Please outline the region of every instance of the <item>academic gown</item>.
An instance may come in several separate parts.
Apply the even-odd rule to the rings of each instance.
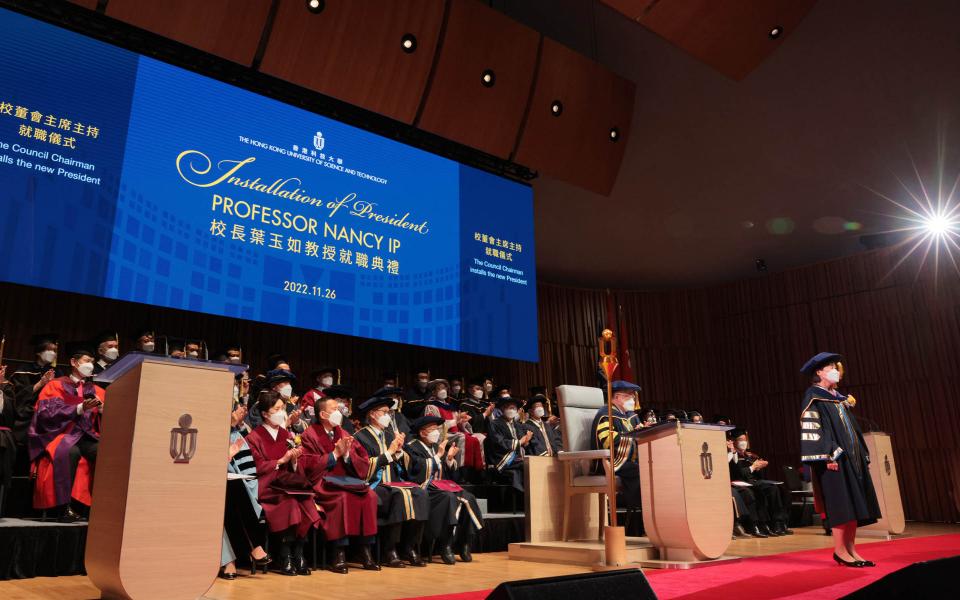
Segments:
[[[428,403],[429,392],[426,389],[422,391],[415,387],[406,391],[403,405],[400,409],[403,414],[411,421],[422,416],[424,408]]]
[[[439,539],[446,543],[452,526],[457,526],[457,539],[462,543],[468,536],[472,538],[483,526],[481,511],[474,495],[464,490],[453,491],[460,487],[452,482],[456,479],[456,462],[451,467],[436,457],[437,445],[428,445],[420,439],[416,439],[406,444],[407,451],[410,456],[409,471],[411,480],[426,490],[430,501],[430,513],[428,539]]]
[[[612,438],[613,446],[613,466],[616,476],[620,478],[620,491],[623,501],[617,504],[626,507],[640,507],[640,482],[637,444],[635,438],[625,437],[620,434],[632,432],[640,422],[638,416],[633,412],[623,413],[614,405]],[[592,426],[591,449],[600,449],[609,448],[611,435],[607,407],[601,407],[596,413]],[[598,463],[597,474],[606,474]]]
[[[489,420],[487,435],[484,441],[484,451],[487,464],[493,466],[504,478],[508,478],[511,485],[520,492],[524,492],[523,475],[523,459],[526,449],[521,445],[520,440],[525,431],[520,423],[498,418]]]
[[[526,454],[533,456],[555,456],[562,448],[561,434],[559,430],[543,420],[538,420],[530,417],[524,424],[525,429],[533,432],[533,435],[528,445]]]
[[[815,503],[818,511],[825,512],[827,525],[831,527],[853,520],[857,521],[858,526],[865,526],[876,522],[881,516],[878,502],[869,470],[870,457],[857,420],[843,402],[848,397],[838,392],[836,396],[818,386],[811,386],[806,392],[801,403],[800,425],[801,429],[801,460],[811,466],[815,493]],[[836,471],[827,470],[828,460],[835,460],[840,468]]]
[[[488,419],[483,415],[489,402],[482,399],[478,401],[472,398],[465,398],[459,405],[459,410],[470,415],[469,428],[470,433],[486,435],[488,429]]]
[[[411,520],[425,521],[429,518],[430,510],[429,499],[425,491],[415,484],[409,487],[410,483],[407,478],[410,461],[410,454],[401,448],[399,456],[389,457],[387,451],[395,436],[391,427],[381,431],[370,425],[357,431],[355,438],[363,447],[369,457],[368,469],[364,479],[371,485],[378,497],[378,525],[383,526],[396,524]]]
[[[14,424],[12,428],[17,444],[26,445],[27,430],[32,420],[33,412],[41,390],[34,392],[33,388],[47,370],[54,370],[59,377],[58,369],[50,365],[42,366],[36,363],[17,371],[7,377],[14,386],[14,405],[16,414]]]
[[[756,460],[755,455],[739,452],[735,452],[733,457],[728,461],[731,481],[738,481],[749,483],[752,487],[737,487],[744,502],[755,506],[756,518],[760,523],[786,522],[787,515],[778,486],[757,476],[755,471],[749,470]]]
[[[449,437],[450,433],[454,435],[463,434],[463,444],[461,448],[462,455],[459,461],[462,465],[479,471],[484,470],[484,460],[481,441],[469,432],[463,430],[458,424],[459,406],[443,402],[436,398],[432,398],[429,404],[437,409],[440,417],[444,419],[444,423]]]
[[[277,462],[291,447],[288,441],[294,436],[283,428],[279,428],[275,441],[265,425],[260,425],[245,438],[256,464],[259,487],[259,500],[271,532],[281,532],[293,527],[297,538],[303,539],[312,527],[320,523],[321,519],[315,500],[315,495],[307,474],[318,468],[318,460],[316,456],[305,454],[296,461],[296,468],[291,461],[277,468]]]
[[[9,490],[13,473],[17,449],[15,439],[12,431],[17,419],[15,390],[13,385],[8,381],[0,385],[0,484]]]
[[[93,465],[89,465],[84,457],[80,459],[74,479],[70,480],[70,451],[85,435],[99,441],[101,412],[98,407],[77,414],[77,405],[84,401],[84,397],[94,395],[103,403],[106,394],[103,389],[89,381],[77,383],[69,376],[54,379],[47,383],[40,392],[27,433],[27,445],[33,473],[36,478],[34,490],[34,508],[43,509],[66,505],[72,498],[89,506],[91,498]]]
[[[361,489],[357,487],[346,488],[336,482],[350,482],[339,478],[352,478],[364,481],[369,468],[369,458],[362,445],[355,440],[351,446],[348,461],[345,457],[335,458],[333,454],[335,443],[347,435],[341,427],[334,428],[332,439],[321,424],[314,424],[300,437],[306,453],[318,456],[318,468],[311,476],[316,502],[323,512],[323,529],[327,540],[332,541],[347,537],[377,535],[377,497],[375,492],[368,487]]]

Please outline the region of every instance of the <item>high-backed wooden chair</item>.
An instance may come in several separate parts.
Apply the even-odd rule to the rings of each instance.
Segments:
[[[592,474],[593,461],[600,460],[606,474],[612,469],[609,449],[591,450],[592,422],[598,410],[606,405],[601,390],[597,388],[567,385],[557,387],[557,396],[562,420],[563,450],[556,456],[564,465],[564,498],[562,538],[565,542],[568,538],[571,502],[572,496],[598,493],[599,530],[597,539],[602,539],[607,510],[607,475]]]

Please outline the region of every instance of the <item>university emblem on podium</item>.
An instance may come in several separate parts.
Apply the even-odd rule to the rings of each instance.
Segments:
[[[180,416],[178,423],[179,427],[171,428],[170,439],[170,455],[174,460],[175,464],[179,463],[186,464],[194,457],[197,444],[197,436],[198,430],[195,428],[191,428],[192,418],[190,414],[184,414]]]
[[[701,472],[705,480],[712,478],[713,468],[712,453],[709,452],[709,447],[707,442],[702,443],[702,451],[700,455],[700,460]]]
[[[888,455],[884,455],[884,467],[886,475],[890,476],[891,472],[891,466]]]

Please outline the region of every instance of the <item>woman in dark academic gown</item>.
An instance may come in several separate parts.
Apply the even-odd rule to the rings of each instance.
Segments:
[[[280,537],[279,566],[281,573],[287,575],[310,575],[303,556],[303,546],[309,530],[320,522],[321,518],[316,507],[313,488],[306,474],[317,468],[317,457],[304,454],[303,448],[297,445],[295,438],[285,427],[290,418],[285,411],[285,400],[277,392],[265,390],[258,397],[257,406],[265,421],[245,438],[256,465],[259,487],[259,500],[265,514],[269,530]]]
[[[315,398],[315,421],[302,436],[303,447],[306,452],[317,457],[318,466],[310,476],[316,496],[315,500],[324,513],[322,526],[326,539],[335,546],[335,556],[329,570],[344,574],[348,571],[345,550],[352,536],[359,545],[363,567],[368,570],[377,570],[369,547],[377,533],[377,495],[365,481],[369,468],[369,458],[362,445],[351,436],[341,427],[344,417],[338,406],[338,399],[332,396]]]
[[[471,547],[477,531],[483,527],[482,517],[475,497],[453,481],[457,469],[456,456],[460,448],[454,444],[447,447],[446,440],[440,442],[440,426],[445,420],[440,417],[425,415],[411,423],[412,434],[417,436],[405,445],[410,456],[409,471],[410,479],[427,490],[431,504],[429,521],[424,542],[427,547],[436,541],[442,561],[451,565],[455,563],[453,547],[458,549],[461,558],[465,563],[472,560]],[[429,549],[425,553],[429,560],[431,553]],[[456,528],[456,540],[454,540],[454,528]]]
[[[805,393],[801,406],[801,460],[811,467],[818,510],[825,513],[827,525],[832,528],[835,545],[834,559],[840,564],[856,567],[875,566],[872,562],[863,559],[857,552],[855,545],[857,527],[875,523],[881,516],[877,499],[869,471],[870,458],[859,425],[849,409],[855,404],[852,398],[837,391],[836,387],[841,377],[841,356],[834,353],[820,353],[809,360],[801,369],[802,373],[811,377],[814,383]]]

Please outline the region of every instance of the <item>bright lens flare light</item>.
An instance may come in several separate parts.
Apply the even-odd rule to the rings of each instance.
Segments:
[[[924,225],[929,233],[930,234],[939,238],[947,235],[953,231],[955,223],[951,222],[946,215],[938,214],[926,219]]]

